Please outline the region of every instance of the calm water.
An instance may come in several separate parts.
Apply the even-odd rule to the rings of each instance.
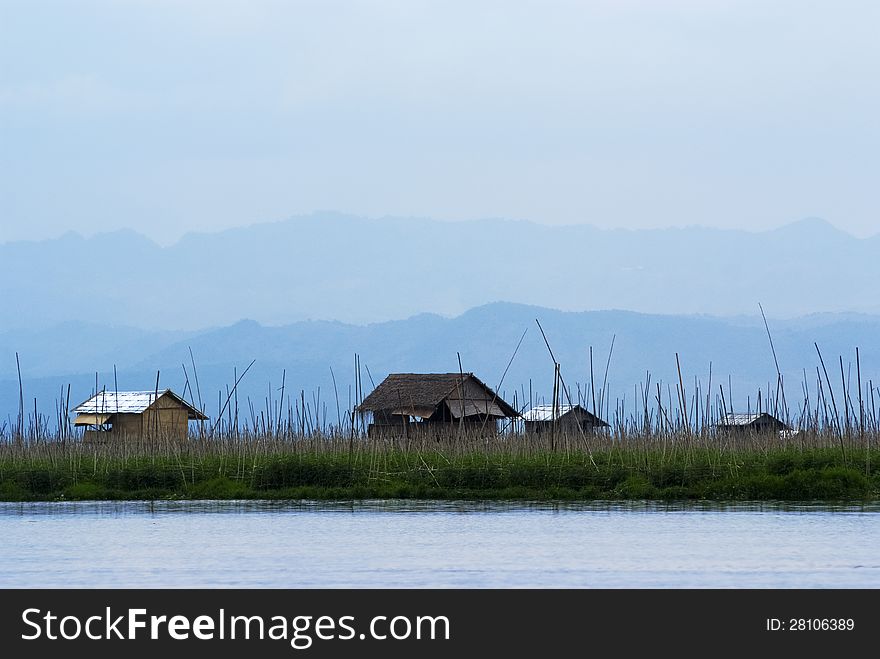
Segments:
[[[352,505],[249,502],[156,502],[0,504],[0,587],[708,587],[880,587],[880,507],[822,507],[771,505],[692,506],[644,504],[558,505],[376,502]]]

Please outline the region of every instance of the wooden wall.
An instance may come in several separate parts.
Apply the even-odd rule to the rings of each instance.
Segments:
[[[113,439],[135,439],[152,438],[159,439],[186,440],[188,436],[188,410],[171,397],[167,396],[161,396],[155,403],[141,414],[116,414],[111,433]]]

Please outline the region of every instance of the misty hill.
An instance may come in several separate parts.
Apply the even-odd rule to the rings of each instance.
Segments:
[[[53,414],[58,394],[70,383],[72,404],[87,398],[95,387],[96,373],[100,387],[114,388],[113,369],[116,365],[119,389],[153,388],[159,370],[160,385],[184,391],[184,364],[195,393],[190,348],[196,364],[202,401],[209,414],[216,414],[234,380],[253,359],[257,361],[240,384],[240,401],[250,398],[258,409],[270,393],[277,402],[284,372],[287,401],[301,394],[313,406],[320,387],[320,407],[326,403],[331,422],[337,414],[331,367],[342,409],[348,408],[353,389],[355,352],[361,356],[363,389],[367,392],[390,371],[457,371],[459,353],[463,370],[475,372],[493,388],[500,384],[506,398],[528,399],[530,386],[535,397],[549,398],[552,388],[553,365],[535,319],[539,319],[573,396],[590,397],[590,346],[593,350],[593,379],[598,390],[603,383],[612,337],[615,343],[608,373],[608,395],[632,403],[636,388],[651,371],[653,389],[659,381],[675,390],[678,379],[674,354],[679,353],[686,390],[692,393],[696,377],[705,393],[711,362],[714,395],[720,383],[731,386],[735,406],[754,405],[756,390],[776,383],[776,370],[761,317],[722,318],[703,316],[652,315],[618,311],[565,312],[524,305],[496,303],[475,308],[453,319],[425,313],[405,320],[363,325],[309,320],[275,328],[248,321],[196,333],[153,332],[108,326],[67,324],[41,332],[0,332],[0,425],[16,412],[19,400],[14,351],[20,352],[27,408],[32,409],[35,396],[43,413]],[[860,348],[862,382],[880,382],[880,315],[826,314],[770,322],[775,347],[791,399],[800,398],[805,371],[811,397],[815,397],[818,359],[813,342],[820,344],[833,387],[842,389],[838,355],[843,357],[844,375],[856,397],[855,346]],[[502,382],[502,376],[522,336],[522,342]]]
[[[72,233],[51,241],[0,244],[0,297],[3,301],[3,328],[36,328],[73,321],[175,330],[227,325],[245,317],[273,325],[320,317],[360,323],[408,317],[423,311],[451,316],[498,299],[566,310],[619,309],[668,314],[754,314],[759,300],[770,315],[783,317],[818,312],[880,312],[874,285],[880,278],[880,236],[859,240],[820,220],[806,220],[764,233],[697,228],[654,230],[602,230],[585,225],[552,227],[518,221],[490,220],[451,223],[419,219],[366,219],[325,212],[279,222],[208,234],[190,234],[164,249],[130,230],[84,238]]]

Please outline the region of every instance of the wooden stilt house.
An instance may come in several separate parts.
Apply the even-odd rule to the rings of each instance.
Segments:
[[[380,434],[400,435],[415,432],[438,434],[450,433],[462,430],[466,432],[497,432],[499,419],[518,417],[515,410],[472,373],[415,374],[411,373],[391,374],[371,392],[357,408],[359,413],[369,418],[368,435],[373,436]]]
[[[128,439],[156,438],[182,440],[187,439],[189,420],[207,420],[206,416],[169,389],[161,391],[133,391],[119,392],[101,391],[73,409],[75,426],[84,427],[83,441],[110,441]]]
[[[792,428],[776,417],[768,413],[740,414],[729,413],[722,416],[715,427],[717,431],[727,433],[768,433],[791,432]]]
[[[594,433],[611,426],[603,420],[579,405],[539,405],[533,407],[522,415],[525,432],[539,434],[552,431],[555,426],[556,432],[575,432]]]

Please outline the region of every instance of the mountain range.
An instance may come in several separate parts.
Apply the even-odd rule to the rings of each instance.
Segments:
[[[175,331],[225,326],[247,317],[271,326],[311,319],[328,319],[360,324],[407,318],[423,312],[452,316],[491,302],[508,301],[568,311],[623,309],[652,314],[755,315],[760,301],[771,317],[791,317],[820,312],[880,313],[876,284],[880,279],[880,235],[860,240],[819,219],[808,219],[766,232],[690,228],[651,230],[604,230],[586,225],[548,226],[521,221],[497,220],[446,222],[415,218],[364,218],[331,213],[317,213],[284,221],[207,234],[190,234],[164,248],[130,230],[85,237],[71,232],[51,241],[0,243],[0,297],[3,309],[2,330],[39,330],[62,323],[76,322]]]

